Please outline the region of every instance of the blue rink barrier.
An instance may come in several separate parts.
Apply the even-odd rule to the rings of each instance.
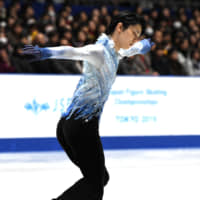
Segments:
[[[200,135],[184,135],[180,136],[131,136],[105,137],[101,137],[104,149],[106,150],[110,150],[143,149],[158,149],[181,148],[200,148]],[[34,151],[58,151],[62,150],[62,149],[58,142],[56,138],[53,137],[49,138],[0,138],[0,152],[24,152],[29,151],[27,152]]]

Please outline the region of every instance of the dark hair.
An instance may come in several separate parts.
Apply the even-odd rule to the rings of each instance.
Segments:
[[[112,34],[114,31],[116,26],[120,21],[123,25],[124,29],[127,29],[130,25],[134,25],[139,24],[142,26],[142,34],[144,34],[145,24],[145,19],[144,21],[143,17],[139,16],[134,13],[130,11],[120,11],[118,15],[114,16],[108,28],[107,29],[106,33],[108,34]]]
[[[168,51],[168,56],[171,56],[171,54],[178,51],[177,48],[173,47],[171,47]]]

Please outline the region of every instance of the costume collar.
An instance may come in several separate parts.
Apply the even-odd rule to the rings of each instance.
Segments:
[[[114,47],[115,47],[115,43],[114,43],[113,39],[104,33],[102,33],[98,38],[96,44],[101,44],[107,47],[113,56],[117,57],[119,61],[120,57],[121,59],[121,54],[118,54],[120,53],[116,51]]]

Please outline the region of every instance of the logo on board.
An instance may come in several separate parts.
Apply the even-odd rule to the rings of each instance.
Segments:
[[[38,103],[34,98],[33,100],[30,104],[29,102],[25,104],[24,108],[29,111],[31,111],[35,114],[37,115],[38,114],[43,111],[48,111],[46,110],[50,109],[50,107],[48,103]]]

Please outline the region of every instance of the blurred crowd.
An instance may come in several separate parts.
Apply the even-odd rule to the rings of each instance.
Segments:
[[[20,54],[22,48],[27,44],[37,45],[41,47],[52,46],[69,45],[80,47],[95,42],[97,38],[101,33],[105,32],[113,16],[118,14],[121,9],[130,9],[140,15],[144,16],[146,23],[145,36],[152,39],[156,43],[151,52],[145,55],[137,55],[130,58],[124,58],[119,65],[118,74],[139,75],[193,75],[200,75],[200,7],[192,8],[170,8],[162,5],[155,5],[151,8],[143,6],[139,4],[131,7],[123,8],[119,6],[94,6],[89,11],[84,9],[84,5],[79,7],[79,12],[73,12],[73,5],[63,4],[59,6],[49,1],[45,5],[41,15],[36,15],[37,10],[32,3],[22,3],[19,1],[13,1],[8,6],[4,0],[0,0],[0,73],[59,73],[78,74],[82,72],[82,65],[81,61],[64,60],[47,60],[30,63]]]

